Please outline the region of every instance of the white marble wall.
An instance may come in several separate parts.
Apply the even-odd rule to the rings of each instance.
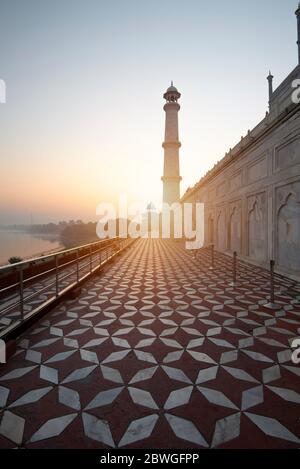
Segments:
[[[300,276],[300,108],[291,102],[291,81],[300,75],[300,70],[298,66],[274,93],[269,113],[263,121],[250,133],[205,177],[184,195],[181,202],[205,202],[205,220],[206,244],[213,242],[219,251],[237,251],[241,257],[250,259],[256,263],[268,267],[270,259],[275,259],[277,270],[292,275]]]

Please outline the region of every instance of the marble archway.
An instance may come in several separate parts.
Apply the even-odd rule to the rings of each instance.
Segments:
[[[235,251],[238,253],[242,252],[241,251],[241,211],[240,207],[234,206],[234,207],[231,213],[229,223],[229,248],[231,251]]]
[[[264,194],[257,196],[253,197],[250,201],[248,212],[248,254],[250,258],[259,261],[265,261],[267,257],[267,247],[266,210],[266,198]]]
[[[210,215],[208,219],[208,242],[209,244],[213,244],[214,242],[214,219],[212,215]]]
[[[291,269],[296,271],[300,271],[300,204],[295,193],[290,193],[287,197],[285,202],[279,209],[277,217],[277,241],[278,265],[286,269]]]
[[[221,210],[219,213],[217,220],[217,246],[219,251],[225,251],[226,249],[226,223],[225,210]]]

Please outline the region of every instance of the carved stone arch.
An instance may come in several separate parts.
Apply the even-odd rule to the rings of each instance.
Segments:
[[[213,244],[214,244],[215,240],[215,222],[214,217],[211,213],[208,220],[208,232],[209,242]]]
[[[216,225],[217,230],[216,235],[217,243],[217,247],[219,251],[225,251],[226,249],[226,239],[227,241],[226,232],[226,217],[225,208],[218,210],[216,219],[217,221],[217,227]]]
[[[279,214],[280,210],[286,206],[290,197],[294,197],[296,199],[297,203],[300,203],[300,196],[296,191],[292,190],[290,190],[284,194],[284,201],[280,204],[279,204],[277,212],[277,217]]]
[[[265,195],[262,194],[251,197],[248,204],[247,227],[248,225],[248,253],[249,257],[255,260],[260,261],[265,261],[267,257],[267,237],[266,218]]]
[[[235,203],[230,206],[228,229],[228,246],[229,250],[239,253],[241,252],[241,203]]]
[[[300,272],[300,202],[298,194],[294,191],[290,190],[285,198],[285,202],[279,208],[277,214],[277,251],[278,257],[277,262],[279,266],[285,269],[292,270],[296,272]]]

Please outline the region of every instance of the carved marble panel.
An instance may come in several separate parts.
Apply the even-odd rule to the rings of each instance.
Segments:
[[[275,149],[275,170],[279,171],[290,167],[296,164],[300,163],[300,136],[299,136],[280,146]]]
[[[232,251],[236,251],[237,253],[241,253],[241,202],[237,200],[237,202],[230,204],[229,228],[228,232],[229,234],[229,249]]]
[[[246,180],[248,184],[251,184],[264,178],[267,176],[267,160],[266,156],[263,157],[257,160],[248,166],[246,170]]]
[[[242,185],[242,172],[241,170],[233,174],[230,180],[230,191],[233,191],[239,189]]]
[[[300,181],[299,181],[277,189],[276,194],[277,220],[277,261],[279,266],[296,272],[300,272]]]
[[[265,261],[267,256],[267,226],[266,222],[267,216],[267,199],[265,193],[261,193],[252,196],[248,198],[248,254],[251,259],[259,261]]]
[[[217,247],[219,251],[225,251],[226,249],[226,219],[225,208],[223,208],[218,211],[217,218]]]

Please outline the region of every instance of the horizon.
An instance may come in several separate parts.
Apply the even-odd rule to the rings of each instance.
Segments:
[[[1,144],[1,186],[0,225],[25,224],[41,224],[81,218],[84,222],[97,220],[96,207],[101,201],[116,202],[120,193],[127,193],[129,200],[141,200],[145,205],[152,201],[157,207],[162,197],[163,152],[162,147],[164,127],[163,94],[173,80],[180,93],[179,131],[182,144],[180,155],[182,181],[181,196],[224,156],[226,152],[263,119],[268,107],[268,87],[266,76],[271,68],[276,89],[297,64],[295,1],[266,0],[240,3],[236,0],[210,3],[190,0],[183,7],[179,0],[156,2],[156,6],[131,0],[125,4],[118,0],[108,3],[89,0],[90,9],[81,1],[53,1],[50,6],[31,0],[21,5],[16,0],[2,0],[0,8],[0,53],[2,57],[0,76],[6,82],[7,102],[0,105],[0,124],[3,131]],[[218,132],[218,139],[214,138],[214,131]]]

